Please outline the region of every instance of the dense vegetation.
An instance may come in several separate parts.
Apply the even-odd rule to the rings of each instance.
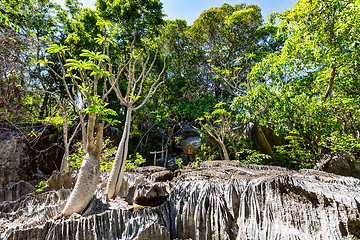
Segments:
[[[100,156],[102,143],[96,141],[101,128],[112,125],[124,132],[122,158],[127,159],[127,145],[132,156],[137,156],[137,152],[144,156],[157,147],[150,140],[158,128],[162,129],[170,136],[174,136],[175,126],[179,123],[190,123],[202,129],[203,137],[207,143],[197,157],[198,161],[212,159],[236,159],[248,163],[274,163],[296,168],[313,166],[322,154],[337,149],[347,151],[356,158],[360,159],[360,0],[299,0],[293,8],[280,13],[274,13],[265,21],[258,6],[243,4],[232,6],[227,4],[204,11],[191,26],[183,20],[165,20],[161,2],[157,0],[97,0],[95,10],[86,9],[76,0],[66,0],[65,10],[49,0],[0,0],[0,100],[1,122],[19,129],[28,129],[38,122],[48,122],[64,130],[64,146],[69,146],[73,138],[68,132],[69,127],[76,122],[82,122],[83,142],[85,152],[94,148]],[[267,128],[285,136],[286,144],[271,147],[263,132]],[[263,147],[261,153],[254,147],[247,130],[251,124],[260,137]],[[74,148],[66,149],[65,162],[73,152]],[[169,149],[179,140],[174,138],[167,142]],[[133,108],[132,117],[127,115],[128,108]],[[86,121],[95,129],[90,131]]]

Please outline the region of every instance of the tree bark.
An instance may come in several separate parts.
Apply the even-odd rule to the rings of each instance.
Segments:
[[[81,213],[87,206],[91,200],[96,190],[99,178],[100,172],[100,164],[99,159],[96,158],[94,152],[91,152],[86,154],[82,164],[80,170],[75,186],[68,199],[65,207],[62,213],[65,216],[69,216],[75,213]]]
[[[223,142],[219,142],[221,146],[224,156],[224,160],[230,160],[228,152],[224,143]]]
[[[66,141],[64,148],[65,146],[64,152],[65,150],[64,155],[62,161],[62,162],[61,166],[60,171],[69,172],[70,168],[69,170],[69,145]]]
[[[107,186],[107,194],[109,199],[115,197],[119,194],[124,174],[125,169],[128,150],[128,144],[130,132],[131,114],[132,108],[128,106],[127,111],[124,131],[117,151],[115,157],[114,162],[109,178]]]
[[[61,167],[60,170],[61,171],[69,172],[69,150],[68,133],[68,122],[67,115],[65,112],[65,118],[66,122],[64,121],[63,131],[64,147],[65,148],[64,151],[65,151],[64,154],[62,161]],[[64,116],[64,112],[63,115]],[[62,118],[64,119],[64,117]]]
[[[85,154],[86,154],[81,166],[75,186],[70,195],[68,199],[64,209],[61,214],[64,216],[69,216],[75,213],[81,213],[87,206],[90,202],[96,190],[100,175],[100,157],[99,150],[102,146],[103,129],[102,124],[97,130],[97,140],[94,144],[94,131],[96,120],[96,116],[90,114],[87,128],[87,132],[82,132],[85,137],[86,141],[83,145],[84,150]]]
[[[331,75],[329,81],[329,83],[326,90],[324,94],[323,101],[324,103],[328,97],[331,93],[335,82],[336,69],[334,66],[331,70]]]

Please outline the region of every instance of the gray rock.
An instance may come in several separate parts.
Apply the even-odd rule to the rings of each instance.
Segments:
[[[337,150],[323,156],[320,161],[316,164],[315,169],[340,175],[345,176],[349,176],[353,177],[358,178],[360,179],[360,163],[356,159],[346,152],[339,150]]]
[[[163,167],[153,166],[148,166],[146,167],[129,169],[124,175],[124,179],[121,188],[120,192],[119,197],[126,198],[126,201],[130,204],[138,204],[146,206],[156,206],[160,205],[165,202],[168,197],[171,190],[171,184],[169,181],[173,179],[172,172]]]
[[[50,175],[52,171],[60,167],[62,156],[60,147],[57,146],[58,144],[60,133],[58,129],[50,125],[46,126],[38,122],[32,129],[22,132],[9,126],[5,126],[0,124],[2,128],[0,130],[0,188],[3,188],[8,182],[17,182],[21,180],[29,180],[34,178],[39,171]],[[34,131],[36,135],[41,136],[31,147],[29,141],[31,140],[27,134],[32,131]]]
[[[76,177],[74,176],[69,172],[59,172],[56,170],[54,170],[52,174],[48,180],[47,179],[47,184],[44,188],[43,190],[49,190],[54,189],[56,190],[64,188],[64,189],[68,189],[73,188],[76,182]]]
[[[0,203],[4,202],[5,201],[14,201],[20,198],[29,193],[32,193],[36,191],[36,189],[29,183],[22,181],[20,181],[7,187],[3,189],[0,189]]]
[[[200,136],[201,134],[201,132],[197,129],[196,128],[189,125],[185,125],[182,129],[182,132],[183,138],[193,137],[196,136]]]
[[[166,201],[158,207],[140,207],[128,205],[119,197],[113,202],[107,202],[104,189],[98,189],[97,193],[85,214],[74,216],[54,222],[48,220],[60,211],[70,190],[60,190],[56,196],[53,192],[37,198],[28,196],[13,202],[0,203],[0,238],[7,239],[172,239],[286,239],[330,239],[359,239],[360,212],[360,180],[319,171],[311,170],[292,171],[279,167],[247,165],[229,161],[202,163],[200,168],[181,172],[180,176],[172,180],[173,185]],[[144,186],[156,169],[151,167],[145,171],[140,168],[126,174],[134,181],[130,175],[139,176],[143,174],[143,181],[138,185]]]
[[[7,183],[12,182],[17,182],[23,180],[29,180],[28,174],[24,170],[26,163],[30,162],[29,148],[27,146],[25,139],[21,137],[17,137],[13,136],[15,137],[6,138],[0,142],[0,188],[3,188]],[[4,134],[0,133],[0,135],[6,135]]]

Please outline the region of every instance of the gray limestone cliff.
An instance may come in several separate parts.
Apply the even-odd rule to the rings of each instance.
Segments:
[[[141,168],[126,173],[121,196],[111,202],[106,201],[105,191],[102,187],[107,178],[104,175],[96,194],[85,213],[54,221],[50,219],[62,210],[70,190],[60,190],[37,197],[25,195],[14,201],[7,201],[0,204],[0,239],[154,239],[158,240],[167,239],[313,239],[360,239],[360,180],[350,177],[345,177],[319,171],[311,170],[292,171],[277,167],[246,165],[236,162],[224,161],[202,162],[200,169],[189,169],[178,171],[174,179],[164,168]]]

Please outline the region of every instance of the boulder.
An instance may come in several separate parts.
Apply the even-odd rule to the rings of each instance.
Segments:
[[[182,129],[182,134],[183,138],[185,138],[199,136],[201,135],[201,132],[197,129],[196,128],[189,125],[185,125]]]
[[[180,141],[180,146],[186,155],[187,156],[190,158],[190,161],[194,161],[195,159],[196,154],[198,154],[200,150],[202,142],[200,136],[196,136],[194,137],[189,137]]]
[[[201,141],[201,133],[194,127],[189,126],[191,125],[185,125],[182,129],[182,139],[180,142],[180,147],[184,152],[187,157],[188,157],[190,161],[194,161],[196,155],[200,150],[202,142]]]
[[[55,221],[49,220],[62,210],[70,190],[61,190],[38,197],[27,196],[12,202],[4,202],[0,204],[0,239],[7,239],[164,239],[272,239],[286,240],[295,239],[319,240],[360,239],[360,180],[315,170],[292,171],[279,167],[247,165],[232,161],[202,162],[199,169],[180,171],[179,177],[172,179],[168,198],[158,207],[130,206],[123,198],[117,198],[112,202],[107,202],[104,188],[99,188],[85,213],[81,215],[75,214],[69,218],[63,218]],[[140,168],[126,173],[129,182],[134,182],[138,176],[143,180],[138,181],[140,187],[151,181],[153,173],[166,171],[158,167],[144,169]],[[145,189],[144,194],[151,192]]]
[[[344,176],[349,176],[353,177],[358,178],[360,179],[360,162],[359,162],[353,157],[348,153],[340,150],[337,150],[323,155],[319,162],[316,164],[315,169]]]
[[[145,206],[152,206],[152,207],[160,205],[165,202],[168,197],[171,190],[172,185],[170,182],[173,177],[171,171],[166,169],[166,168],[154,166],[148,166],[146,167],[129,169],[124,175],[124,177],[120,192],[119,197],[125,198],[128,204],[137,204]]]
[[[12,182],[17,182],[23,180],[28,180],[31,174],[28,170],[29,166],[28,165],[31,159],[30,150],[27,145],[26,141],[23,137],[19,136],[11,136],[8,138],[3,138],[0,142],[0,188],[4,188],[7,183]],[[0,133],[1,136],[7,135],[6,133],[2,134]]]
[[[58,190],[64,188],[64,189],[68,189],[73,188],[76,182],[76,177],[74,173],[73,175],[69,172],[59,172],[56,170],[54,170],[52,174],[48,180],[47,181],[47,185],[42,189],[45,190]]]

